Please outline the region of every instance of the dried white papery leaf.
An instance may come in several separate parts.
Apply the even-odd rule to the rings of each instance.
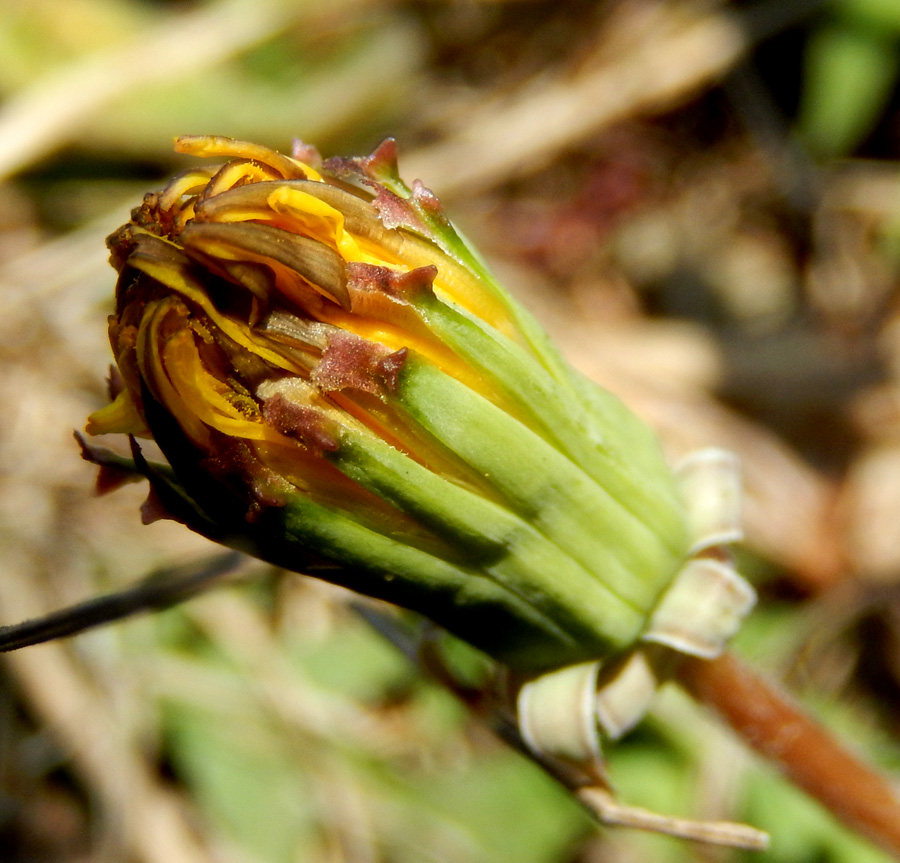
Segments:
[[[598,763],[602,758],[595,714],[595,696],[599,666],[597,661],[567,667],[541,676],[524,685],[519,693],[517,706],[519,727],[523,738],[531,750],[539,755],[557,758],[573,763]]]
[[[715,658],[721,654],[727,642],[737,631],[756,601],[755,591],[731,566],[712,559],[691,559],[682,569],[657,606],[642,637],[646,641],[665,645],[679,652],[707,659]]]
[[[740,541],[743,537],[742,520],[742,485],[739,459],[733,452],[719,448],[707,448],[690,454],[676,466],[675,471],[685,504],[692,554],[715,546]]]

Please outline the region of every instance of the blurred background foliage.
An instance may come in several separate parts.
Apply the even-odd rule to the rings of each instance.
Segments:
[[[139,525],[140,487],[98,499],[70,434],[103,401],[112,282],[103,241],[147,191],[185,163],[169,149],[176,133],[211,133],[251,138],[286,150],[295,134],[329,154],[366,153],[388,134],[399,138],[403,174],[425,179],[519,297],[537,313],[577,366],[618,393],[658,428],[673,458],[707,443],[736,449],[747,470],[747,541],[740,560],[761,593],[761,606],[737,645],[742,654],[787,684],[843,736],[887,770],[900,771],[900,95],[900,6],[893,0],[570,0],[217,0],[20,0],[0,7],[0,622],[13,622],[128,583],[151,569],[204,558],[214,550],[174,524]],[[758,860],[762,863],[862,863],[884,859],[756,762],[724,730],[676,691],[665,691],[649,720],[610,753],[612,776],[624,800],[691,817],[746,819],[772,832],[772,850],[758,855],[704,849],[661,837],[597,829],[565,795],[364,623],[341,591],[248,562],[234,584],[162,614],[8,656],[0,668],[0,858],[6,863],[239,863],[435,861],[442,863],[606,863]]]

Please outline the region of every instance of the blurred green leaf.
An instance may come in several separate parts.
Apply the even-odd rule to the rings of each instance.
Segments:
[[[178,772],[189,784],[202,809],[218,825],[218,830],[260,861],[267,863],[288,863],[305,857],[300,852],[312,844],[314,827],[313,814],[304,775],[283,745],[287,742],[261,727],[225,721],[216,710],[182,702],[171,702],[165,712],[170,757]]]
[[[482,758],[468,770],[450,772],[438,781],[433,777],[425,777],[416,784],[416,796],[421,802],[428,801],[451,817],[444,824],[457,824],[458,839],[467,838],[458,850],[465,850],[465,856],[444,856],[439,846],[431,847],[430,852],[436,860],[466,859],[475,863],[544,863],[564,859],[566,850],[573,848],[578,839],[595,827],[572,799],[534,766],[508,750],[499,750],[493,756]],[[415,835],[416,815],[405,832]],[[406,857],[412,863],[417,857]]]
[[[383,696],[386,690],[407,684],[417,678],[415,671],[401,654],[380,636],[359,621],[348,620],[329,636],[311,643],[300,639],[293,640],[292,653],[302,674],[317,685],[343,694],[355,699],[370,701]]]
[[[884,109],[897,76],[899,58],[896,41],[875,30],[833,26],[819,31],[811,37],[807,49],[805,79],[798,123],[800,133],[814,154],[826,157],[846,156],[871,131]]]
[[[818,805],[800,791],[769,772],[760,769],[749,771],[745,789],[745,817],[754,823],[765,824],[771,838],[771,846],[764,858],[765,863],[887,863],[891,858],[862,839],[851,834]],[[747,862],[760,859],[755,855],[748,855]]]
[[[0,93],[6,95],[69,63],[78,61],[91,54],[113,47],[142,29],[153,25],[161,16],[150,4],[104,0],[30,0],[26,3],[0,3]]]
[[[900,4],[894,0],[839,0],[835,5],[840,14],[850,20],[875,28],[885,34],[892,32],[900,34]]]
[[[379,127],[391,113],[404,107],[408,88],[414,86],[424,57],[420,31],[402,21],[387,19],[326,39],[325,44],[311,45],[295,33],[285,34],[250,52],[176,82],[136,87],[96,119],[90,139],[80,143],[84,148],[121,153],[165,155],[172,138],[180,134],[221,134],[248,140],[266,140],[285,148],[294,136],[319,144],[340,132],[347,137],[342,146],[352,148],[353,141],[363,137],[368,148],[389,130]],[[279,63],[279,54],[291,57],[289,68]]]

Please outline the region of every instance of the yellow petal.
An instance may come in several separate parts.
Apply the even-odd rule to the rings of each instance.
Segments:
[[[90,435],[113,434],[119,434],[146,435],[148,430],[133,400],[130,391],[123,389],[113,401],[104,407],[92,413],[87,419],[86,430]]]

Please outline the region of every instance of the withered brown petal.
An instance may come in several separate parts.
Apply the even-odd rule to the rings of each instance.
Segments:
[[[261,218],[273,211],[269,198],[276,189],[285,187],[304,192],[340,211],[345,220],[345,227],[352,232],[371,238],[381,237],[385,229],[370,202],[340,187],[326,183],[308,180],[290,180],[286,181],[262,181],[232,188],[215,195],[201,202],[195,212],[195,221],[214,221],[230,211],[258,210]]]
[[[346,309],[350,309],[350,297],[347,290],[345,261],[337,252],[320,242],[282,229],[252,222],[217,223],[191,221],[185,227],[179,239],[189,255],[195,249],[206,255],[216,255],[216,247],[229,250],[249,260],[260,262],[274,261],[297,273],[324,294]]]

